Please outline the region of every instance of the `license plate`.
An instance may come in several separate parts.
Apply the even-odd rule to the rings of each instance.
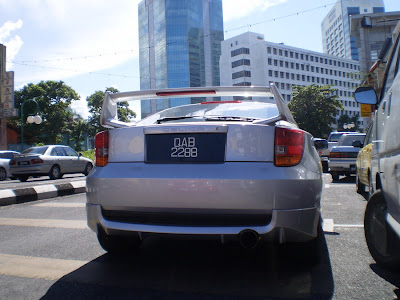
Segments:
[[[146,163],[195,163],[222,163],[225,159],[225,154],[226,134],[222,133],[205,133],[197,134],[152,134],[146,135]]]
[[[19,165],[27,165],[30,163],[26,161],[21,161],[23,162],[19,162]]]

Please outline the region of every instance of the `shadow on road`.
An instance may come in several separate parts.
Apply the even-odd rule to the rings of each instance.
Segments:
[[[400,297],[400,273],[398,272],[386,270],[382,268],[375,264],[371,264],[370,266],[373,271],[379,276],[392,284],[398,288],[394,290],[394,292],[399,299]]]
[[[323,234],[319,246],[319,263],[313,264],[303,258],[308,255],[294,248],[289,251],[284,251],[279,247],[269,245],[250,251],[235,244],[229,245],[221,245],[216,242],[208,241],[178,240],[151,238],[144,240],[140,250],[128,257],[114,257],[108,254],[102,256],[58,280],[47,292],[43,299],[58,299],[62,298],[85,299],[91,298],[112,299],[252,299],[278,298],[283,299],[301,298],[306,299],[329,299],[333,296],[334,285],[328,250]]]

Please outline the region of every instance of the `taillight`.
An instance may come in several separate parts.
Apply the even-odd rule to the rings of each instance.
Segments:
[[[31,159],[30,162],[31,166],[33,164],[42,164],[43,162],[44,161],[39,158],[34,158],[36,159]]]
[[[285,167],[294,166],[300,163],[303,155],[304,147],[304,142],[305,132],[301,130],[276,127],[275,132],[275,160],[274,162],[275,166]]]
[[[104,131],[97,134],[96,133],[95,140],[95,165],[101,167],[107,165],[108,161],[109,140],[109,131]]]
[[[16,161],[13,159],[11,159],[9,163],[9,165],[16,165]]]
[[[357,158],[358,154],[358,152],[330,152],[329,157],[330,158]]]

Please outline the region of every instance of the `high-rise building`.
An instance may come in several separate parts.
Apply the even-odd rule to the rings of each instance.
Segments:
[[[350,34],[350,17],[356,15],[374,13],[381,13],[385,11],[383,0],[338,0],[337,2],[324,19],[321,24],[323,51],[325,53],[341,57],[343,57],[355,60],[359,60],[358,50],[355,44],[355,39]]]
[[[313,51],[265,41],[263,35],[251,32],[247,32],[226,40],[222,42],[222,52],[220,61],[221,79],[221,86],[267,86],[274,82],[287,102],[291,100],[292,86],[321,85],[331,85],[336,91],[338,98],[342,103],[344,110],[338,110],[337,118],[345,114],[351,117],[361,114],[359,104],[354,100],[353,93],[360,81],[359,68],[359,61],[348,59]],[[361,117],[358,123],[362,129],[369,123]]]
[[[220,85],[219,59],[221,52],[221,42],[224,38],[223,29],[222,0],[144,0],[139,3],[138,9],[139,13],[139,33],[140,85],[141,90],[186,87],[215,86]],[[142,101],[141,106],[142,117],[166,108],[184,104],[189,104],[195,100],[189,99],[174,99],[151,101]]]

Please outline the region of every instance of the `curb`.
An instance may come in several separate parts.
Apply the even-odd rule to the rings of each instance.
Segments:
[[[49,185],[40,185],[33,187],[14,189],[10,189],[0,190],[0,206],[4,206],[9,205],[23,203],[27,202],[52,198],[86,192],[86,180],[81,181],[73,181],[69,183],[65,183],[56,185],[53,184]]]

